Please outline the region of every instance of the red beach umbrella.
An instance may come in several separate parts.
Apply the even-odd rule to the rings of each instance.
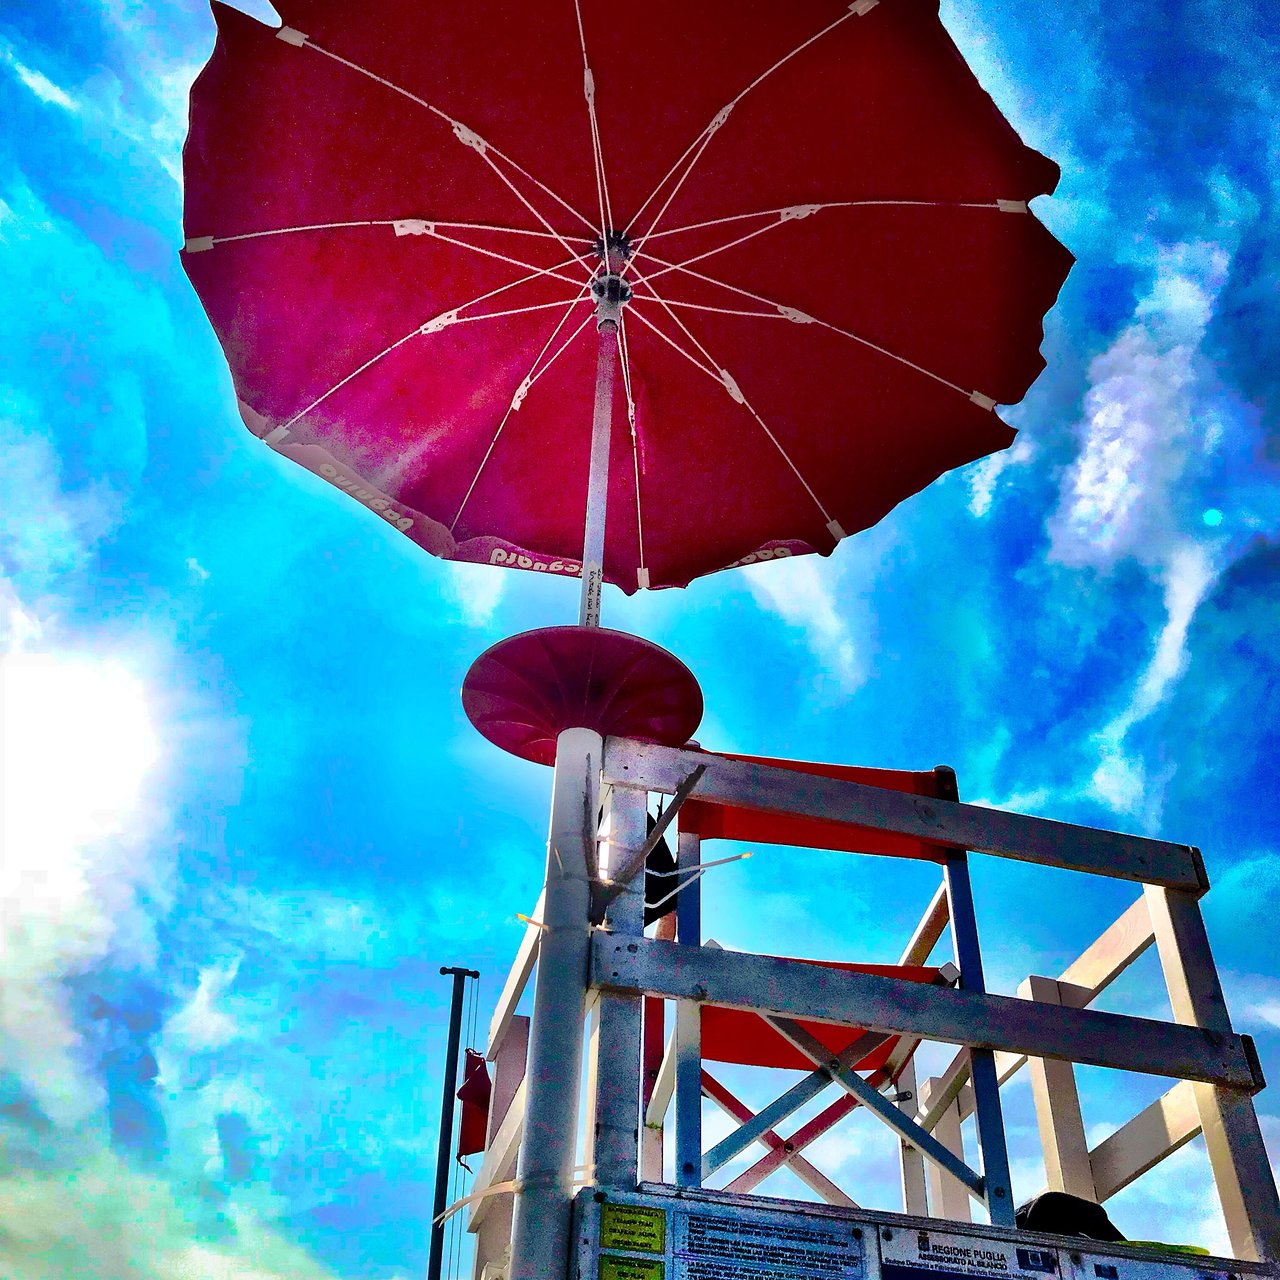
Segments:
[[[674,586],[737,563],[832,549],[944,472],[1007,446],[1014,436],[995,408],[1021,399],[1041,368],[1042,323],[1072,259],[1026,208],[1056,184],[1057,166],[1021,143],[958,55],[931,0],[660,0],[624,10],[592,0],[515,4],[494,0],[277,0],[281,30],[215,2],[218,44],[193,89],[186,156],[185,267],[224,346],[245,424],[272,448],[325,477],[436,556],[576,576],[582,565],[594,404],[610,454],[602,576],[623,589]]]

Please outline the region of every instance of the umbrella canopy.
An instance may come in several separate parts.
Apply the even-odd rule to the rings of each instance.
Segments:
[[[959,56],[929,0],[657,0],[625,10],[593,0],[509,4],[503,0],[278,0],[279,31],[215,2],[218,45],[194,87],[186,156],[185,266],[225,349],[244,420],[268,445],[328,479],[435,555],[567,575],[581,572],[598,337],[592,283],[622,296],[615,384],[603,577],[625,590],[686,584],[696,576],[754,560],[832,549],[944,472],[1007,446],[1014,436],[994,408],[1020,400],[1041,368],[1042,324],[1072,261],[1025,204],[1056,185],[1057,166],[1021,143]]]

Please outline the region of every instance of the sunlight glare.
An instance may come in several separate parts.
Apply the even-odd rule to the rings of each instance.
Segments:
[[[80,844],[120,832],[139,803],[145,778],[157,759],[158,747],[144,686],[137,676],[115,660],[53,654],[13,653],[0,658],[0,794],[3,798],[5,848],[12,857],[22,846],[55,847]]]

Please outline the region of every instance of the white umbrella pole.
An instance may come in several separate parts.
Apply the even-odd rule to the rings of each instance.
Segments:
[[[618,305],[602,301],[598,309],[598,350],[583,557],[579,626],[599,628],[606,522],[607,494],[614,378],[617,365]]]
[[[558,736],[555,766],[545,893],[526,1076],[526,1112],[518,1160],[510,1280],[562,1280],[569,1268],[573,1192],[590,935],[590,885],[585,843],[595,839],[603,739],[591,729],[567,729]]]

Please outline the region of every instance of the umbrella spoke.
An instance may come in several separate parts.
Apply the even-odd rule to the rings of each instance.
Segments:
[[[450,533],[453,533],[512,415],[520,409],[530,389],[576,339],[594,318],[594,314],[588,314],[581,324],[574,330],[542,367],[537,367],[567,322],[574,308],[588,298],[588,288],[584,286],[577,297],[572,300],[531,365],[529,372],[520,383],[492,438],[466,491],[450,526]]]
[[[729,371],[721,367],[698,338],[644,279],[653,301],[658,302],[716,372],[695,360],[696,364],[721,384],[733,400],[743,406],[762,429],[814,503],[833,536],[839,542],[845,535],[844,531],[826,508],[768,424],[747,398]],[[637,318],[646,319],[640,312],[636,311]],[[650,325],[662,337],[661,331]]]
[[[578,264],[586,265],[583,255],[579,254],[568,260],[549,267],[538,267],[534,264],[442,233],[438,227],[445,226],[482,230],[509,230],[504,228],[483,228],[475,224],[453,224],[417,219],[400,219],[357,222],[340,222],[271,229],[228,236],[189,237],[184,247],[187,253],[208,251],[218,245],[302,232],[340,228],[388,226],[394,228],[396,236],[424,235],[437,240],[523,269],[532,273],[527,279],[547,276],[575,286],[579,284],[578,278],[560,274],[567,268]],[[544,233],[523,233],[539,235]]]
[[[600,233],[602,245],[607,245],[609,232],[613,226],[612,211],[605,171],[595,100],[595,83],[587,52],[580,0],[574,0],[584,71],[584,95],[587,105],[592,138],[593,163],[600,213]]]
[[[377,219],[303,224],[224,236],[189,237],[183,248],[189,253],[205,251],[221,244],[285,235],[326,230],[372,227],[399,227],[422,221],[413,219]],[[540,238],[559,241],[560,237],[549,232],[485,224],[432,220],[429,225],[437,228],[442,227],[452,230],[470,230]]]
[[[959,208],[982,208],[1010,212],[1027,213],[1029,209],[1025,201],[1002,200],[978,202],[877,199],[869,200],[823,202],[806,205],[781,207],[726,216],[653,233],[647,238],[658,239],[679,234],[756,218],[784,215],[778,223],[823,210],[870,207],[923,207],[952,209]]]
[[[313,50],[384,86],[419,105],[450,125],[459,141],[477,153],[517,198],[534,216],[569,252],[573,252],[572,247],[499,167],[494,160],[496,156],[588,227],[592,227],[591,221],[504,152],[438,107],[399,85],[346,58],[313,42],[302,33],[288,27],[281,27],[276,35],[288,44]]]
[[[631,314],[660,338],[701,371],[714,380],[723,384],[723,381],[717,371],[709,367],[679,344],[640,311],[632,309]],[[633,308],[637,300],[633,298],[632,303]]]
[[[678,271],[705,282],[773,308],[777,314],[797,324],[814,324],[847,338],[862,346],[911,369],[957,392],[983,409],[994,410],[997,400],[977,390],[969,390],[933,371],[860,335],[829,322],[740,287],[681,265],[667,262],[647,253],[646,258],[669,270]],[[715,308],[698,308],[710,310]]]
[[[635,226],[644,210],[654,201],[665,185],[677,172],[688,157],[692,155],[669,195],[636,246],[637,252],[656,228],[713,137],[725,123],[734,108],[756,88],[792,59],[855,16],[862,16],[876,6],[879,0],[853,0],[846,12],[788,53],[759,75],[722,109],[690,145],[640,206],[632,220],[631,227]]]
[[[265,435],[264,442],[273,447],[287,437],[297,423],[359,375],[417,336],[426,336],[456,324],[472,320],[495,319],[515,312],[488,313],[473,317],[463,317],[458,313],[548,273],[544,271],[535,271],[530,275],[496,288],[456,307],[439,314],[406,334],[363,363],[325,391],[303,409]],[[570,305],[575,305],[586,293],[585,285],[580,294]]]

